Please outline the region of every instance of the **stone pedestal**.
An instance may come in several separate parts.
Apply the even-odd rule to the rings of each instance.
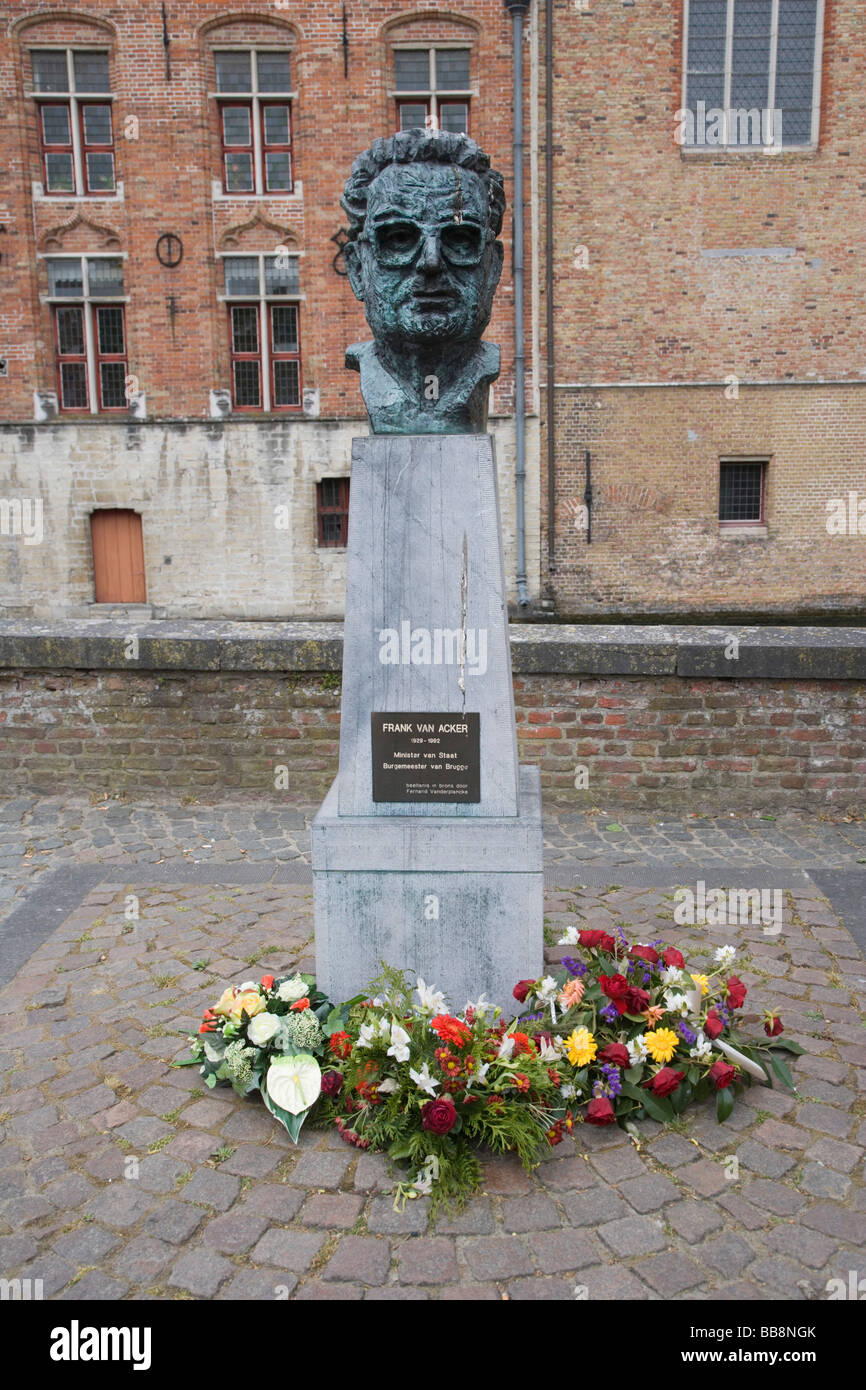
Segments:
[[[339,774],[312,827],[318,982],[336,1000],[354,995],[380,971],[380,961],[418,973],[442,991],[454,1009],[482,993],[507,1008],[515,980],[540,974],[542,963],[542,851],[540,790],[537,769],[518,769],[512,682],[493,443],[488,435],[445,436],[374,436],[354,441],[348,547]],[[413,790],[401,800],[382,801],[374,785],[372,717],[385,713],[395,720],[415,714],[446,716],[445,729],[478,716],[477,790],[452,801]],[[419,777],[406,785],[423,785],[425,764],[418,762]],[[429,751],[390,756],[435,758]]]

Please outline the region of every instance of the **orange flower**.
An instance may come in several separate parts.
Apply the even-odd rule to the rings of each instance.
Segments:
[[[584,992],[584,985],[581,980],[574,978],[567,981],[559,995],[559,1001],[562,1007],[567,1010],[577,1005],[581,1002]]]
[[[451,1043],[459,1048],[464,1046],[472,1039],[472,1032],[462,1021],[444,1014],[432,1018],[430,1025],[434,1032],[445,1042]]]
[[[646,1019],[647,1023],[650,1027],[654,1027],[663,1017],[665,1012],[664,1007],[658,1006],[652,1006],[643,1011],[642,1016]]]
[[[514,1032],[508,1035],[513,1037],[515,1042],[515,1051],[518,1055],[523,1054],[534,1054],[535,1049],[533,1044],[525,1033],[519,1032]]]
[[[294,1002],[290,1007],[291,1011],[302,1011],[310,1007],[310,1003],[309,999],[305,997]]]

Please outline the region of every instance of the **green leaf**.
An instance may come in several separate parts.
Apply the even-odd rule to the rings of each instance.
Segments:
[[[651,1118],[665,1124],[669,1123],[674,1117],[673,1106],[668,1098],[657,1098],[648,1090],[640,1092],[644,1107]]]
[[[172,1062],[169,1066],[176,1067],[184,1067],[200,1065],[202,1059],[192,1057],[194,1058],[184,1059]]]
[[[212,1073],[205,1077],[205,1083],[209,1089],[213,1089],[216,1085],[216,1075]]]
[[[635,1083],[639,1081],[643,1070],[643,1066],[639,1064],[625,1070],[623,1073],[624,1078],[631,1083]]]
[[[719,1123],[724,1122],[730,1115],[734,1108],[735,1101],[734,1096],[728,1088],[718,1090],[716,1094],[716,1103],[717,1119]]]
[[[773,1071],[780,1081],[789,1089],[795,1093],[796,1087],[787,1065],[779,1058],[770,1053],[769,1058]]]
[[[766,1045],[771,1048],[779,1048],[784,1049],[796,1055],[802,1055],[805,1050],[800,1044],[793,1040],[785,1037],[779,1036]]]
[[[643,1103],[646,1092],[642,1089],[639,1089],[632,1081],[625,1079],[622,1083],[622,1092],[623,1094]]]
[[[670,1097],[673,1110],[678,1116],[687,1107],[691,1100],[693,1095],[693,1088],[688,1080],[684,1080]]]
[[[268,1094],[266,1086],[262,1084],[260,1091],[265,1104],[271,1114],[281,1122],[291,1138],[293,1143],[297,1143],[298,1136],[305,1120],[309,1113],[309,1109],[301,1112],[297,1115],[293,1115],[279,1107]]]

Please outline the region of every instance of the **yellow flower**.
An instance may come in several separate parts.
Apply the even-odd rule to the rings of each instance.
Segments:
[[[661,1029],[645,1034],[645,1046],[655,1062],[666,1063],[672,1059],[680,1040],[676,1033],[669,1029]]]
[[[700,985],[703,997],[709,993],[709,986],[708,977],[704,974],[696,974],[692,973],[691,977],[695,984]]]
[[[582,1027],[574,1030],[572,1034],[564,1040],[569,1060],[573,1066],[578,1067],[586,1066],[596,1058],[597,1046],[592,1035],[587,1028]]]
[[[237,990],[235,986],[229,986],[224,991],[218,1002],[213,1008],[213,1012],[218,1015],[229,1016],[233,1008]]]
[[[247,990],[237,995],[233,1002],[229,1015],[234,1022],[241,1023],[241,1013],[245,1010],[249,1019],[266,1009],[266,1000],[255,990]]]

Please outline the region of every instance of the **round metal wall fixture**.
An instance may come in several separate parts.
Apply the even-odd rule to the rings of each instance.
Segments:
[[[158,239],[156,245],[156,256],[162,266],[169,268],[175,268],[183,258],[183,245],[180,237],[173,233],[164,233]]]

